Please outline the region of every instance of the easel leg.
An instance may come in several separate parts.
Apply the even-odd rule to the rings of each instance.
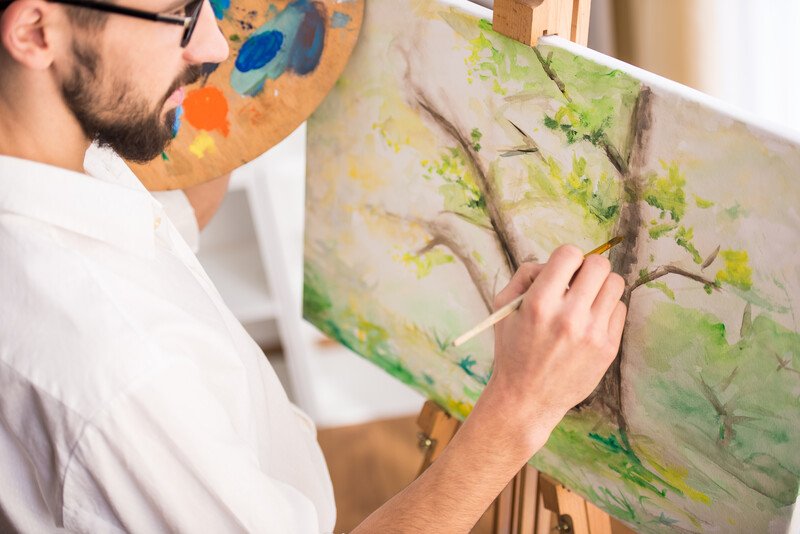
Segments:
[[[537,509],[536,505],[538,482],[538,472],[527,464],[511,481],[498,497],[495,502],[494,521],[494,532],[498,534],[534,534],[535,530]]]
[[[458,430],[460,422],[448,414],[434,402],[429,400],[425,402],[417,421],[420,431],[418,435],[420,448],[424,451],[425,456],[417,476],[421,475],[441,453]]]
[[[495,501],[493,530],[495,534],[550,534],[557,531],[572,534],[634,534],[618,522],[613,522],[609,516],[590,503],[549,477],[526,465],[509,483]],[[439,456],[458,430],[460,422],[446,413],[434,401],[427,401],[418,418],[420,445],[425,454],[420,474]]]

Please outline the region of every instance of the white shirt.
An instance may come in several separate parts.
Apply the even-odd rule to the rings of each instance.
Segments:
[[[331,532],[336,513],[330,479],[310,421],[291,404],[262,352],[226,307],[204,271],[162,209],[120,159],[109,153],[86,164],[89,175],[0,155],[0,531],[42,532],[61,528],[79,532]]]

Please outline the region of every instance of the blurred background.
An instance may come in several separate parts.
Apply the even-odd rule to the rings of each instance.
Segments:
[[[292,136],[260,158],[234,172],[230,191],[216,217],[201,235],[199,257],[227,303],[264,350],[294,402],[311,415],[319,427],[320,441],[330,466],[339,508],[337,532],[349,530],[414,478],[423,456],[417,448],[415,417],[424,399],[369,363],[327,340],[300,319],[304,206],[305,126],[301,126]],[[800,99],[794,97],[800,82],[800,0],[593,0],[589,47],[718,97],[763,118],[795,129],[800,122]],[[487,515],[474,532],[486,532],[490,524]],[[491,0],[475,0],[488,8]]]

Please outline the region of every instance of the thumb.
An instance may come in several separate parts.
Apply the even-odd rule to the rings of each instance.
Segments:
[[[494,298],[493,306],[495,310],[505,305],[521,295],[525,294],[544,266],[543,264],[533,263],[523,263],[512,277],[507,286]]]

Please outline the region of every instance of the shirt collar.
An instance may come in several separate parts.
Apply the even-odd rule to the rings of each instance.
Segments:
[[[92,176],[37,162],[0,155],[0,212],[8,212],[39,220],[91,238],[106,242],[134,253],[152,255],[155,247],[155,222],[159,216],[157,212],[157,203],[123,162],[117,157],[117,163],[107,154],[85,167]],[[119,165],[128,170],[126,174]]]

